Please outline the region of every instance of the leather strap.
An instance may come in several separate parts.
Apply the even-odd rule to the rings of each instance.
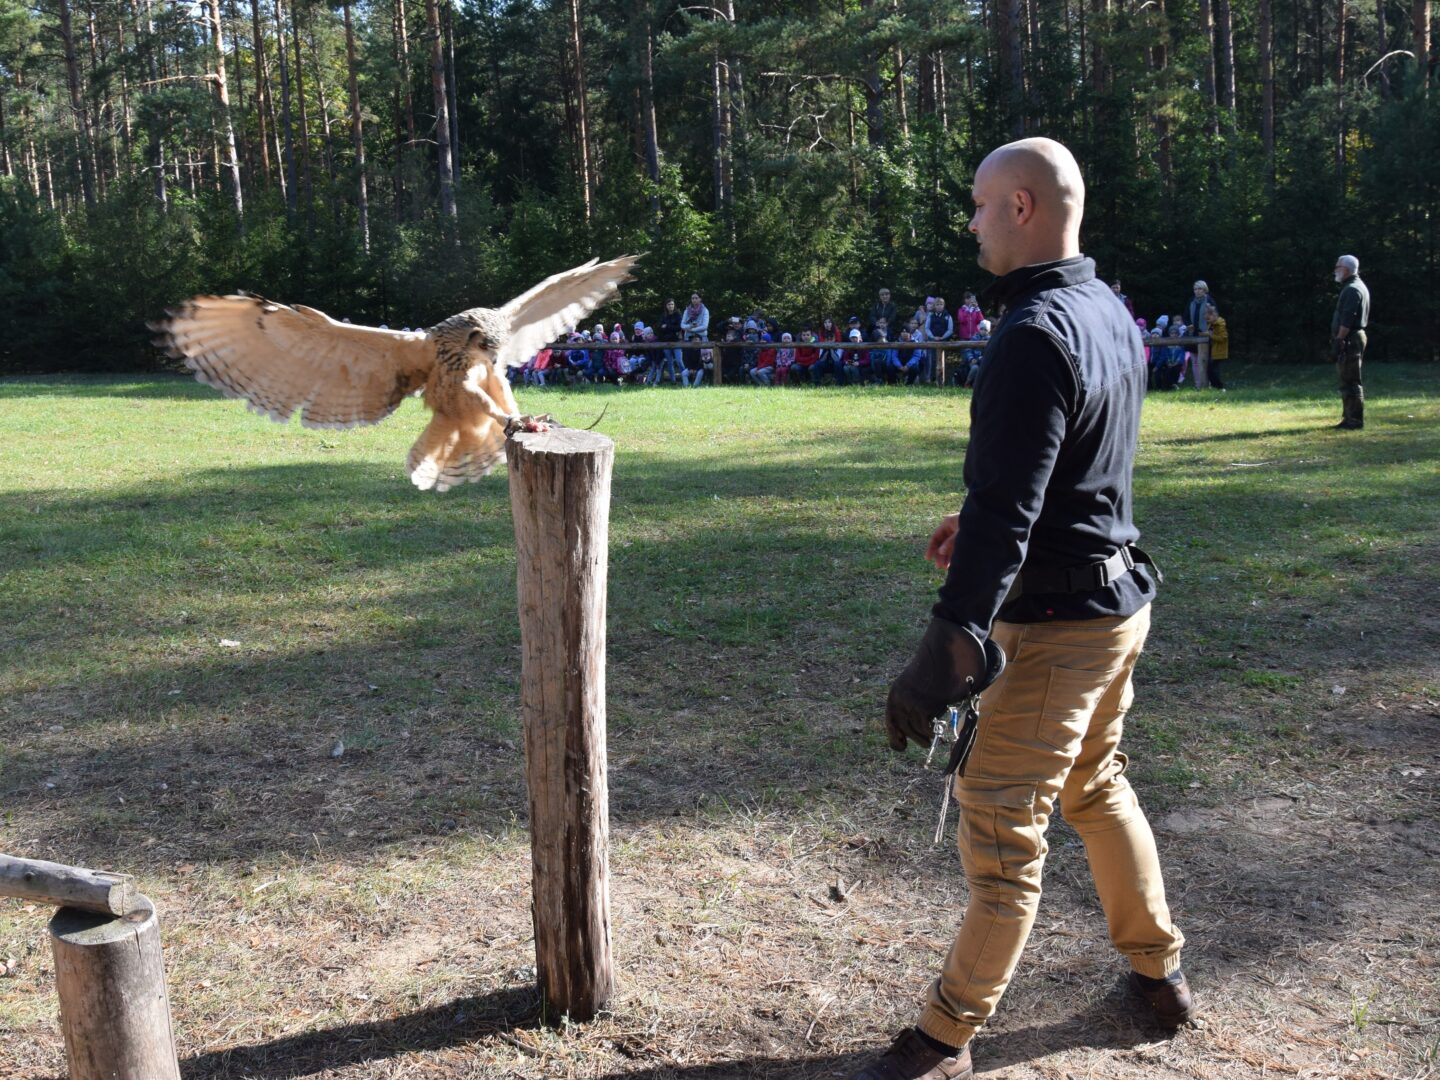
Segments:
[[[1019,575],[1008,599],[1024,594],[1044,593],[1051,594],[1065,594],[1096,591],[1104,588],[1142,563],[1151,566],[1158,581],[1163,581],[1163,575],[1151,557],[1137,546],[1127,545],[1103,561],[1062,569],[1026,569]]]

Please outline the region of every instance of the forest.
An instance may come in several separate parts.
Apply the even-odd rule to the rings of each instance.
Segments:
[[[1142,316],[1179,311],[1195,278],[1206,278],[1230,322],[1235,358],[1322,362],[1338,253],[1355,253],[1372,291],[1371,358],[1433,361],[1440,349],[1440,112],[1432,0],[1010,0],[714,0],[710,3],[594,0],[0,0],[0,372],[137,370],[161,364],[145,323],[188,294],[245,289],[363,323],[422,326],[471,305],[501,302],[547,274],[592,257],[644,251],[643,272],[612,315],[652,319],[664,299],[700,290],[716,315],[759,307],[785,321],[847,315],[888,284],[901,303],[987,284],[966,228],[972,172],[991,147],[1027,133],[1062,139],[1081,161],[1089,190],[1083,245],[1107,279],[1120,278]]]

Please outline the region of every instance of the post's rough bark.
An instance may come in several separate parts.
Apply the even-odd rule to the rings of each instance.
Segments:
[[[117,918],[70,908],[59,908],[49,924],[70,1080],[180,1080],[163,969],[158,920],[153,904],[141,895],[133,912]]]
[[[613,992],[608,885],[608,801],[605,723],[605,637],[610,487],[615,444],[603,435],[563,428],[543,433],[517,434],[507,443],[511,499],[517,545],[517,580],[523,656],[521,706],[525,737],[533,865],[533,908],[538,978],[553,1020],[565,1015],[578,1022],[591,1020]]]

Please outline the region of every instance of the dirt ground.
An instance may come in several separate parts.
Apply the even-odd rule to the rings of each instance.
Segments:
[[[954,851],[929,845],[938,777],[896,766],[874,779],[837,774],[798,801],[777,798],[764,748],[725,762],[721,784],[703,754],[647,757],[620,730],[612,748],[614,946],[620,984],[610,1010],[589,1026],[555,1030],[540,1023],[528,913],[528,848],[520,822],[477,840],[446,820],[428,838],[385,838],[384,792],[363,759],[307,798],[298,773],[280,788],[263,752],[227,786],[236,818],[276,803],[290,826],[303,806],[315,820],[348,822],[339,851],[320,850],[305,836],[291,853],[255,864],[192,861],[185,832],[145,840],[160,887],[173,1003],[185,1077],[584,1077],[641,1080],[843,1077],[910,1017],[963,909],[965,890]],[[1321,757],[1268,747],[1253,780],[1195,806],[1182,799],[1152,812],[1203,1020],[1170,1039],[1134,1014],[1086,872],[1082,846],[1062,820],[1053,827],[1045,897],[1029,950],[996,1020],[975,1045],[977,1073],[997,1077],[1427,1077],[1437,1070],[1437,939],[1439,704],[1431,698],[1382,696],[1363,671],[1337,672],[1338,694],[1306,738]],[[4,1076],[32,1080],[63,1075],[42,912],[18,908],[0,991],[32,1008],[0,1036]],[[500,804],[520,794],[518,750],[494,744],[482,768],[415,755],[413,782],[493,788]],[[139,747],[132,762],[100,762],[66,782],[112,798],[158,747]],[[211,790],[204,753],[165,765]],[[71,835],[66,842],[100,863],[104,837]]]

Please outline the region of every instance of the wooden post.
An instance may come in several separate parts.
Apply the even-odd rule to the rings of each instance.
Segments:
[[[1198,345],[1194,354],[1194,363],[1193,380],[1195,389],[1200,390],[1208,388],[1209,384],[1208,369],[1210,350],[1210,340],[1207,334]]]
[[[134,910],[119,917],[61,907],[51,919],[50,930],[70,1080],[180,1080],[165,984],[158,923],[153,903],[137,893]]]
[[[112,915],[126,915],[132,910],[138,895],[129,877],[39,860],[26,859],[0,854],[0,896],[7,896]]]
[[[523,658],[521,704],[528,783],[533,869],[533,913],[538,977],[552,1023],[566,1015],[578,1022],[591,1020],[613,992],[608,885],[608,802],[605,723],[605,648],[609,504],[614,445],[610,439],[587,431],[559,428],[547,432],[515,434],[507,444],[512,508],[517,548],[517,582]]]

